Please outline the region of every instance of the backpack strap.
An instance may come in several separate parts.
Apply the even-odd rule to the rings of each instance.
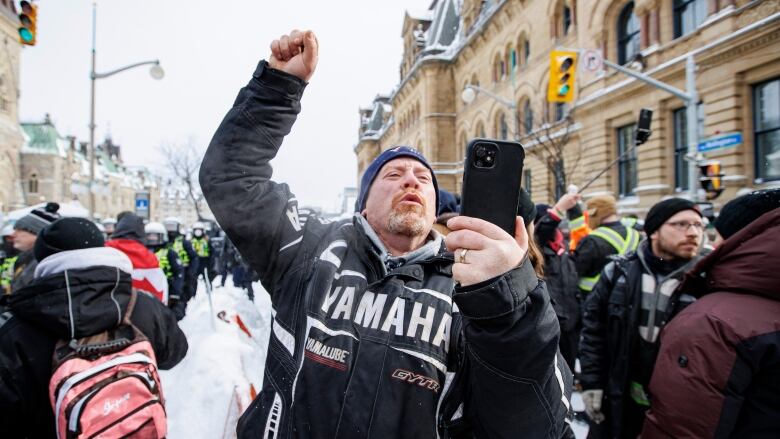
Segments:
[[[122,323],[131,326],[133,326],[130,319],[136,303],[137,299],[138,292],[135,288],[131,288],[131,293],[129,301],[123,318]]]

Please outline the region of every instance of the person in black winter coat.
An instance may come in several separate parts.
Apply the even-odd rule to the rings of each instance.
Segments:
[[[288,185],[271,181],[271,162],[296,119],[304,89],[317,64],[318,45],[313,32],[287,34],[272,44],[271,62],[261,61],[247,86],[242,89],[214,136],[200,168],[199,183],[215,217],[253,269],[257,271],[275,309],[262,390],[238,420],[238,438],[287,437],[434,438],[438,437],[559,438],[571,432],[566,422],[572,376],[557,348],[560,330],[543,281],[539,280],[528,257],[529,237],[523,219],[517,219],[514,236],[487,221],[461,216],[451,219],[446,239],[432,230],[438,207],[436,176],[426,158],[414,148],[399,146],[383,151],[368,167],[361,180],[357,213],[351,218],[331,222],[299,206]]]
[[[658,336],[666,324],[678,313],[696,299],[687,291],[676,290],[685,272],[692,268],[701,256],[704,225],[701,214],[694,202],[679,198],[671,198],[656,203],[647,214],[645,226],[648,236],[638,249],[607,264],[598,282],[583,304],[583,327],[579,353],[583,403],[588,416],[594,423],[589,433],[589,438],[636,438],[641,431],[645,414],[653,400],[648,388],[659,346]]]
[[[552,207],[545,204],[536,205],[535,234],[536,241],[540,248],[544,258],[545,282],[562,331],[559,346],[561,353],[569,366],[573,371],[577,355],[581,326],[581,319],[580,292],[578,286],[578,275],[574,261],[567,249],[563,234],[559,229],[561,219],[554,214],[550,214],[550,210],[561,212],[569,209],[568,205],[559,203]]]
[[[55,421],[48,390],[52,369],[53,350],[57,342],[96,334],[116,326],[124,314],[131,295],[131,262],[120,250],[103,247],[103,238],[96,226],[86,219],[66,218],[55,222],[41,232],[35,247],[36,257],[39,261],[32,284],[4,297],[0,310],[0,433],[3,438],[55,438]],[[137,301],[130,319],[151,342],[159,369],[170,369],[185,357],[188,346],[186,338],[177,325],[175,317],[162,303],[144,294],[137,294]]]

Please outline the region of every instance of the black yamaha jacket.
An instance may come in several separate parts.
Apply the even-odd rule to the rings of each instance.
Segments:
[[[569,431],[565,423],[571,376],[557,350],[559,328],[543,282],[537,279],[529,262],[497,278],[466,289],[456,288],[451,275],[452,258],[439,247],[430,250],[429,256],[410,262],[386,259],[371,239],[360,218],[331,222],[299,208],[287,185],[271,181],[271,161],[296,119],[305,82],[269,67],[262,61],[247,86],[242,89],[211,142],[200,170],[200,185],[217,220],[261,279],[272,300],[274,316],[262,391],[239,420],[238,437],[314,437],[365,438],[506,437],[557,438]]]

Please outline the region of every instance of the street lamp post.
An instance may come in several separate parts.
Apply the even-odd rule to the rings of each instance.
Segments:
[[[475,99],[478,93],[482,93],[495,100],[508,108],[512,111],[514,130],[514,140],[519,142],[520,138],[519,123],[518,108],[516,103],[499,96],[485,89],[475,85],[469,84],[464,87],[464,88],[461,94],[461,99],[468,104],[472,103]]]
[[[88,188],[89,192],[89,217],[94,219],[95,211],[95,196],[94,192],[95,174],[95,163],[96,159],[95,148],[95,100],[96,80],[106,78],[116,74],[133,68],[147,65],[151,65],[150,74],[153,78],[158,80],[164,78],[164,71],[160,65],[160,60],[155,60],[145,61],[132,64],[113,70],[103,73],[96,73],[96,4],[93,2],[92,39],[91,68],[90,74],[91,88],[90,113],[90,121],[89,125],[90,135],[89,149],[90,159],[90,179]]]

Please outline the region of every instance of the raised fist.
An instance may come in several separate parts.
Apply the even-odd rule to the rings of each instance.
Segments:
[[[270,67],[280,70],[297,77],[305,81],[309,81],[315,70],[318,60],[318,42],[314,33],[310,30],[302,32],[294,29],[289,35],[284,35],[272,42],[270,46],[271,54],[269,61]]]

